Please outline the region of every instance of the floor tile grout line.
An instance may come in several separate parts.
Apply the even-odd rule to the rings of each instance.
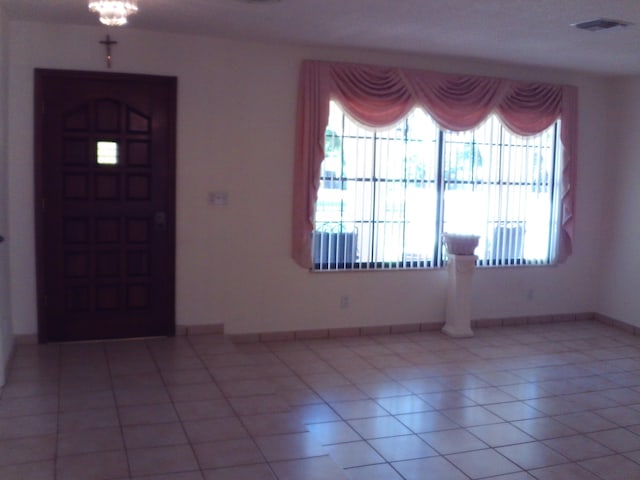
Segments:
[[[323,404],[330,408],[332,412],[346,424],[349,425],[348,420],[342,417],[331,404],[331,402],[325,399],[322,395],[316,388],[303,378],[299,374],[289,367],[295,376],[320,398],[323,399]],[[360,433],[353,429],[355,433],[360,439],[358,441],[363,441],[371,447],[367,440]],[[332,365],[328,364],[334,372],[344,377],[344,375]],[[324,361],[318,353],[312,350],[319,360]],[[359,388],[355,385],[345,377],[345,379],[349,381],[349,385]],[[282,357],[277,355],[277,351],[275,353],[281,361],[283,361]],[[319,423],[331,423],[329,422],[316,422]],[[364,395],[367,394],[359,389]],[[347,444],[352,442],[343,442]],[[331,457],[329,453],[326,454]]]
[[[59,445],[60,433],[60,423],[62,411],[62,361],[62,349],[58,345],[57,352],[58,378],[57,399],[56,425],[55,444],[53,463],[53,480],[58,480]]]
[[[356,387],[357,389],[357,386]],[[337,412],[336,411],[336,413],[337,413]],[[344,420],[344,419],[343,418],[343,420]]]
[[[603,360],[609,363],[604,368],[599,370],[593,365],[596,361],[596,357],[579,359],[570,355],[563,355],[554,354],[548,358],[553,360],[545,363],[538,360],[526,361],[530,365],[525,369],[540,369],[549,368],[553,365],[562,365],[567,372],[559,376],[557,380],[566,379],[577,382],[576,391],[557,391],[552,395],[542,398],[557,399],[571,401],[577,409],[581,402],[574,401],[573,396],[594,394],[598,395],[602,392],[616,390],[625,388],[631,391],[638,391],[638,387],[632,384],[621,383],[617,385],[606,386],[598,382],[599,377],[604,378],[606,375],[606,371],[625,372],[632,372],[638,370],[633,364],[633,360],[637,358],[633,351],[626,353],[626,357],[607,358],[609,359]],[[579,409],[568,412],[565,415],[584,413],[588,413],[600,418],[612,424],[600,430],[575,432],[575,436],[590,438],[589,435],[603,431],[614,430],[618,430],[627,432],[633,435],[639,435],[630,429],[628,425],[622,425],[614,419],[598,412],[611,408],[631,408],[628,403],[618,403],[619,404],[608,406],[604,405],[588,404],[581,405]],[[348,385],[360,391],[367,400],[376,402],[381,398],[368,393],[361,388],[362,384],[357,383],[356,379],[346,377],[348,381]],[[61,383],[62,381],[62,373],[58,378],[58,389],[57,393],[58,403],[58,430],[56,433],[56,448],[58,448],[57,438],[59,435],[59,424],[62,405],[61,397],[62,393]],[[168,392],[168,385],[162,374],[161,369],[154,356],[151,351],[151,355],[154,360],[156,370],[162,379],[165,390],[169,396],[172,405],[175,411],[175,402],[172,396]],[[630,462],[638,464],[637,461],[628,456],[629,452],[622,452],[614,451],[612,455],[605,455],[597,458],[613,457],[616,456],[628,458]],[[287,365],[288,369],[304,384],[308,386],[311,391],[318,393],[315,389],[308,384],[298,373],[294,371]],[[542,412],[542,418],[555,420],[564,415],[559,413],[553,414],[549,414]],[[523,378],[523,383],[542,383],[550,380],[541,378],[537,379]],[[562,455],[560,451],[556,450],[545,443],[550,438],[547,438],[525,443],[537,443],[544,445]],[[445,360],[444,365],[449,364],[457,368],[464,369],[464,361],[452,363],[450,360]],[[518,422],[520,419],[510,421],[505,418],[498,415],[502,423],[518,428],[513,422]],[[513,403],[511,402],[499,402],[491,403],[484,401],[478,404],[483,408],[504,403]],[[336,414],[338,413],[330,403],[336,403],[322,397],[322,403],[332,410]],[[467,374],[472,378],[482,378],[475,374],[480,370],[467,369]],[[458,385],[454,387],[450,386],[452,392],[457,392],[464,396],[463,387]],[[345,378],[346,373],[344,369],[331,366],[340,375]],[[374,363],[367,362],[373,370],[382,372],[381,368]],[[498,364],[492,360],[492,363],[488,362],[483,371],[493,371],[489,366]],[[109,376],[112,389],[112,395],[116,395],[113,386],[113,376],[111,370]],[[439,412],[448,409],[441,406],[436,406],[432,405],[434,411]],[[533,399],[517,399],[517,401],[526,405]],[[119,406],[116,401],[116,406],[118,409],[118,415],[121,431],[123,437]],[[593,372],[586,374],[579,371],[583,366]],[[400,414],[387,411],[391,417],[395,418]],[[364,361],[368,360],[367,356],[356,353]],[[576,348],[571,352],[572,354],[581,353],[581,350]],[[60,362],[62,351],[58,350],[58,361]],[[229,399],[223,391],[222,395],[227,403]],[[207,369],[213,381],[216,381],[208,367]],[[346,418],[338,415],[344,422],[349,422]],[[235,415],[239,418],[238,412],[232,408]],[[463,430],[468,431],[468,427],[464,427],[460,426]],[[198,353],[198,358],[203,361],[200,353]],[[637,350],[635,343],[631,348]],[[564,436],[550,437],[552,438],[561,438]],[[590,378],[594,382],[590,385]],[[581,385],[581,381],[584,388],[579,388]],[[494,447],[493,450],[503,447]],[[596,440],[592,439],[597,443],[602,444]],[[369,445],[369,440],[364,441]],[[386,463],[391,466],[391,461]],[[528,353],[529,357],[534,353]],[[580,462],[568,462],[577,464]],[[513,372],[516,370],[509,370],[508,371]],[[611,399],[615,402],[615,397]],[[535,353],[536,358],[539,354]],[[103,350],[107,348],[102,346]],[[58,456],[56,451],[56,460]],[[529,407],[535,409],[529,405]]]
[[[116,413],[118,421],[118,425],[122,442],[124,452],[127,463],[127,467],[129,478],[132,478],[132,474],[131,461],[124,431],[124,426],[122,420],[119,402],[118,401],[114,381],[112,367],[109,357],[106,343],[102,343],[103,352],[107,366],[109,376],[109,380]]]
[[[185,438],[198,467],[200,474],[204,479],[204,470],[201,464],[194,446],[187,432],[183,422],[175,405],[175,402],[165,378],[162,374],[162,370],[153,352],[149,346],[149,340],[145,340],[144,343],[147,350],[154,364],[162,383],[164,389],[169,399],[171,406]],[[197,355],[191,344],[187,341],[191,349]],[[203,363],[201,358],[198,355],[197,357],[201,364]],[[211,377],[212,382],[215,380]]]
[[[187,341],[202,364],[207,371],[213,384],[218,388],[222,396],[234,413],[235,417],[239,420],[243,427],[247,436],[251,439],[252,443],[259,452],[262,458],[272,474],[276,478],[278,478],[273,468],[266,458],[263,452],[260,448],[256,440],[249,431],[241,416],[237,410],[229,400],[219,383],[202,358],[200,353],[196,350],[188,337],[187,336]],[[197,461],[200,467],[201,472],[204,478],[204,470],[197,455],[193,446],[192,447]],[[191,440],[188,436],[186,430],[185,433],[191,445]],[[181,423],[182,425],[182,420],[180,418]]]

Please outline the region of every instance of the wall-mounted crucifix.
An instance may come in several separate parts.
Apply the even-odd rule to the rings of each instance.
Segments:
[[[118,42],[111,39],[110,35],[106,34],[105,40],[101,40],[99,43],[104,45],[106,49],[106,58],[107,68],[111,68],[112,57],[111,52],[111,46],[117,44]]]

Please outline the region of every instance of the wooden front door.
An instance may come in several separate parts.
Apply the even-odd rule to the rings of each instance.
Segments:
[[[175,113],[177,80],[173,77],[166,77],[46,70],[35,70],[36,238],[37,242],[39,337],[42,342],[173,335],[175,331],[174,296],[175,258]]]

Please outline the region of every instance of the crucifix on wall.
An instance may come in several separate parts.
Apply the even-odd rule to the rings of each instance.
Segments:
[[[112,61],[111,46],[117,44],[118,42],[111,39],[109,34],[108,36],[108,33],[103,41],[102,39],[99,43],[104,45],[106,49],[106,63],[108,68],[111,68]]]

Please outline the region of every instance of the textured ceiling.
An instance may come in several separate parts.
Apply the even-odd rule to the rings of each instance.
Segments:
[[[609,75],[640,74],[640,0],[287,0],[262,4],[244,0],[139,0],[139,13],[131,18],[128,28],[197,34],[238,39],[343,47],[359,47],[413,53],[440,54],[537,66],[557,67]],[[88,11],[86,0],[0,0],[11,18],[36,21],[90,25],[97,25],[97,16]],[[619,19],[636,24],[628,27],[592,32],[575,29],[570,24],[600,17]]]

